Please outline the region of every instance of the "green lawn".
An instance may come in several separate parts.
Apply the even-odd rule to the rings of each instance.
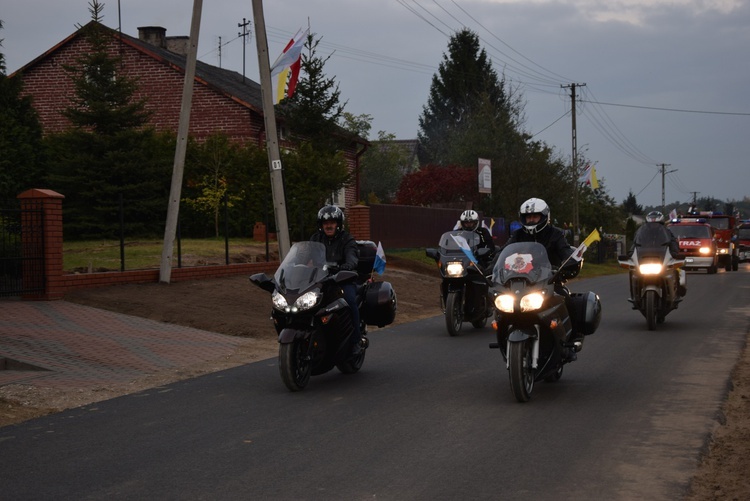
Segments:
[[[114,270],[118,272],[121,268],[121,250],[119,240],[99,240],[97,241],[65,241],[63,247],[63,269],[67,272],[75,272]],[[180,245],[181,262],[183,266],[226,264],[225,239],[182,239]],[[159,268],[163,245],[163,239],[128,241],[124,246],[125,270]],[[265,260],[265,243],[247,239],[232,239],[229,243],[229,254],[230,262],[254,262],[259,259]],[[173,267],[178,265],[178,248],[176,242],[173,251]],[[270,251],[275,252],[277,247],[275,242],[270,244]]]

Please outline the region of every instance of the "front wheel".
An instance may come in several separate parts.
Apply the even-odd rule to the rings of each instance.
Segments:
[[[529,401],[533,390],[534,382],[534,372],[532,368],[532,340],[528,340],[521,342],[516,342],[510,343],[508,355],[509,365],[509,373],[510,385],[514,395],[519,402],[525,402]]]
[[[305,388],[310,379],[312,366],[307,355],[307,343],[301,340],[296,340],[291,343],[281,344],[279,347],[279,369],[282,380],[286,387],[291,391],[299,391]]]
[[[645,314],[647,322],[648,330],[655,330],[656,324],[657,309],[656,300],[656,291],[650,290],[646,291],[645,298]]]
[[[457,291],[449,292],[446,300],[445,317],[447,330],[451,337],[460,335],[463,319],[463,313],[462,294]]]

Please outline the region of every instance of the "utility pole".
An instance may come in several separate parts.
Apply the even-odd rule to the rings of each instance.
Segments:
[[[571,91],[571,105],[572,127],[572,168],[575,180],[574,201],[574,229],[573,234],[574,244],[578,246],[579,236],[579,179],[580,175],[577,163],[577,141],[576,118],[576,87],[581,87],[587,85],[584,83],[580,84],[572,83],[568,85],[561,85],[561,88],[569,88]]]
[[[190,116],[197,58],[197,53],[203,0],[194,0],[188,51],[186,59],[186,64],[175,154],[171,184],[167,217],[165,227],[164,240],[160,265],[160,283],[170,283],[172,255],[179,215],[179,208],[189,130]]]
[[[672,165],[663,163],[656,165],[661,167],[661,173],[662,183],[661,187],[662,201],[662,213],[666,212],[665,211],[665,178],[666,172],[665,168]],[[669,171],[669,173],[677,171],[677,169]]]
[[[256,40],[260,74],[260,80],[264,120],[266,135],[266,145],[268,153],[273,201],[280,256],[281,261],[288,254],[290,247],[290,240],[283,182],[282,164],[280,158],[271,80],[271,76],[263,11],[262,0],[252,0],[253,12],[256,29]]]
[[[245,83],[245,62],[246,58],[245,53],[245,47],[247,43],[247,37],[251,34],[247,27],[251,22],[245,19],[247,18],[243,18],[243,23],[238,23],[238,27],[242,27],[242,32],[239,32],[237,35],[243,38],[242,47],[243,45],[243,83]]]

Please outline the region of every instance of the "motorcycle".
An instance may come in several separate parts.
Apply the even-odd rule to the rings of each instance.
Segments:
[[[682,299],[679,289],[685,284],[680,284],[681,276],[679,270],[685,262],[681,255],[672,256],[668,249],[669,245],[669,238],[657,227],[651,228],[644,225],[636,235],[634,242],[634,250],[631,256],[625,255],[618,256],[618,262],[621,267],[629,270],[629,281],[631,297],[627,300],[632,303],[633,307],[641,312],[646,319],[648,330],[655,330],[657,324],[663,323],[667,314],[677,308]]]
[[[358,241],[360,259],[357,271],[339,271],[335,263],[327,263],[324,243],[305,241],[294,244],[271,279],[264,272],[249,277],[252,283],[272,294],[272,319],[278,335],[279,349],[279,368],[282,381],[290,391],[299,391],[305,388],[311,376],[323,374],[335,368],[345,374],[354,374],[362,368],[369,343],[367,332],[367,325],[382,327],[392,323],[396,313],[396,297],[390,282],[373,282],[371,276],[377,246],[371,241]],[[360,345],[363,349],[358,356],[351,356],[351,337],[355,331],[350,308],[343,296],[341,285],[352,281],[357,284],[357,302],[360,313]]]
[[[470,231],[455,230],[444,233],[440,238],[438,249],[428,247],[425,251],[427,256],[435,260],[442,276],[441,291],[441,306],[445,316],[447,330],[450,336],[459,336],[463,322],[470,322],[476,328],[484,328],[493,311],[492,302],[489,292],[490,283],[479,265],[471,260],[459,244],[455,237],[462,237],[475,257],[482,259],[491,251],[487,248],[477,249],[480,239],[476,232]]]
[[[511,389],[518,402],[529,402],[536,381],[556,382],[561,378],[564,365],[577,359],[577,353],[581,350],[584,337],[593,334],[599,325],[601,314],[601,302],[594,292],[572,293],[562,284],[579,273],[582,261],[573,266],[555,269],[551,266],[545,247],[538,242],[519,242],[507,245],[502,251],[494,267],[492,276],[495,312],[493,326],[496,330],[497,342],[490,344],[490,348],[500,349],[508,371]]]

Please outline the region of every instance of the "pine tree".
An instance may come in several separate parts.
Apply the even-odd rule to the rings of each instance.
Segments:
[[[122,199],[126,235],[131,236],[157,235],[163,230],[169,189],[171,161],[174,149],[173,136],[159,135],[146,126],[150,115],[143,100],[134,100],[138,81],[122,73],[120,58],[110,52],[113,37],[112,32],[101,24],[103,5],[95,0],[90,3],[91,22],[78,29],[90,45],[90,50],[78,58],[75,64],[64,66],[73,81],[75,89],[70,105],[64,112],[74,126],[69,131],[51,136],[46,141],[55,160],[50,166],[49,184],[66,196],[65,211],[65,228],[67,236],[89,238],[111,238],[119,233],[119,206]]]
[[[494,120],[500,120],[504,123],[510,120],[512,111],[507,98],[504,86],[491,64],[484,49],[480,48],[478,36],[467,28],[454,34],[448,42],[448,53],[444,54],[437,73],[433,77],[428,100],[419,119],[419,129],[418,137],[425,153],[420,163],[466,164],[465,155],[460,151],[468,146],[464,142],[472,138],[466,134],[477,127],[476,121],[481,113],[486,118],[488,114]]]
[[[353,135],[339,125],[346,103],[340,103],[340,91],[334,78],[327,78],[323,68],[330,57],[321,58],[316,55],[316,49],[321,40],[310,33],[307,38],[301,60],[300,75],[294,95],[281,103],[281,113],[296,145],[296,150],[283,155],[282,162],[285,168],[285,185],[291,231],[301,237],[307,238],[316,227],[315,218],[320,207],[331,200],[332,195],[349,183],[353,179],[343,154],[343,148],[349,144]]]
[[[315,149],[322,150],[326,149],[333,152],[341,148],[342,130],[338,124],[342,117],[346,103],[341,103],[339,87],[334,78],[328,78],[324,72],[324,67],[330,56],[323,58],[316,56],[316,50],[322,38],[315,39],[313,34],[309,34],[305,43],[306,52],[301,55],[300,76],[293,96],[283,102],[282,114],[293,136],[299,141],[309,141]]]
[[[20,75],[7,76],[4,54],[0,52],[0,153],[0,199],[13,199],[21,192],[31,188],[40,188],[44,175],[43,151],[41,146],[42,128],[30,97],[22,95],[23,85]],[[0,29],[4,26],[0,20]]]

